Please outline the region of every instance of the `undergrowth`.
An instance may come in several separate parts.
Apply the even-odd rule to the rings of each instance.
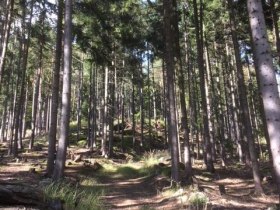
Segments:
[[[47,200],[54,200],[58,199],[62,201],[64,206],[64,209],[69,210],[95,210],[104,209],[103,204],[100,198],[104,193],[104,189],[94,185],[97,183],[89,178],[83,180],[79,183],[73,184],[74,183],[64,181],[54,182],[44,187],[44,193]]]

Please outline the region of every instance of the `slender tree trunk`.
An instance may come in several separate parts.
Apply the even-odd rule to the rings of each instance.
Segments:
[[[141,134],[140,145],[141,149],[143,147],[144,137],[144,122],[145,124],[144,119],[145,115],[144,114],[144,101],[143,88],[144,84],[142,83],[144,83],[143,78],[143,74],[142,63],[140,66],[140,78],[139,82],[140,96],[140,106],[141,128]]]
[[[153,84],[152,85],[152,89],[153,105],[153,117],[155,124],[156,122],[157,118],[157,114],[156,99],[156,92],[155,88],[156,89],[155,85],[155,81],[154,72],[155,74],[154,70],[155,71],[153,67],[153,63],[151,64],[152,66],[151,65],[152,69],[152,80]]]
[[[116,65],[116,59],[115,50],[113,53],[113,58],[115,60],[111,63],[113,64],[111,68],[110,67],[109,91],[110,96],[109,113],[109,151],[109,157],[112,157],[113,153],[113,147],[114,129],[114,124],[115,106],[115,86],[117,78],[116,77],[117,68]]]
[[[211,95],[214,94],[213,88],[214,84],[212,83],[211,76],[212,72],[210,60],[208,49],[208,45],[206,41],[205,43],[205,49],[206,67],[206,83],[205,88],[207,103],[208,116],[209,128],[210,139],[211,147],[212,158],[214,162],[216,159],[216,147],[215,149],[216,143],[215,139],[214,122],[214,115],[212,109],[213,101],[212,101],[214,97]],[[211,92],[212,90],[212,94]]]
[[[38,103],[37,119],[36,122],[36,132],[35,130],[36,135],[40,135],[42,131],[42,122],[43,118],[42,120],[43,101],[42,97],[43,93],[42,92],[42,87],[43,89],[42,84],[43,78],[41,78],[39,85]]]
[[[164,99],[168,98],[166,88],[167,84],[166,83],[166,77],[167,79],[166,72],[166,68],[164,64],[164,60],[162,63],[162,77],[163,83],[162,87],[163,85],[162,92],[162,99],[163,115],[162,113],[164,120],[164,138],[167,146],[169,143],[169,141],[167,135],[168,135],[167,132],[167,116],[169,111],[168,110],[168,101]]]
[[[151,144],[152,136],[152,132],[151,128],[152,130],[151,121],[151,95],[150,78],[150,73],[151,69],[150,60],[149,47],[147,47],[148,54],[147,57],[148,63],[147,70],[148,70],[147,74],[149,75],[147,75],[148,83],[147,81],[148,85],[147,83],[148,89],[148,119],[149,123],[148,128],[149,139],[148,141],[150,146]]]
[[[97,68],[96,66],[94,70],[93,81],[93,93],[92,98],[93,96],[92,100],[93,98],[92,106],[93,104],[92,111],[92,115],[93,113],[91,126],[92,134],[91,132],[92,138],[92,147],[94,147],[95,149],[96,145],[97,129],[98,129],[97,124],[97,108],[98,104],[96,99],[98,98],[97,92],[98,88],[98,73]]]
[[[197,1],[193,0],[194,11],[195,27],[196,34],[197,54],[197,59],[199,71],[200,83],[201,100],[203,123],[203,135],[206,153],[206,166],[208,171],[212,173],[215,171],[213,163],[213,159],[211,151],[210,135],[209,130],[208,116],[207,103],[205,87],[206,82],[205,81],[205,74],[203,56],[203,49],[201,35],[200,33],[201,29],[199,26],[198,14],[197,9]]]
[[[8,73],[8,77],[6,82],[6,86],[4,94],[6,96],[4,100],[3,105],[4,108],[2,117],[0,138],[0,142],[3,142],[7,140],[5,137],[5,133],[7,133],[6,131],[8,127],[7,121],[9,114],[9,100],[11,100],[11,98],[9,98],[10,92],[9,93],[11,85],[13,87],[13,81],[12,76],[13,78],[13,73],[14,69],[11,69],[11,72]],[[13,54],[11,60],[13,63],[14,58]],[[11,93],[12,91],[13,93],[13,88],[12,89]]]
[[[124,97],[125,91],[124,86],[124,82],[122,82],[122,87],[120,88],[122,88],[121,92],[122,90],[121,97],[121,120],[123,128],[122,127],[121,138],[121,142],[122,152],[125,152],[124,143],[124,131],[125,125],[124,116],[125,108],[125,104],[124,100],[125,96]]]
[[[25,97],[25,90],[26,80],[25,82],[26,74],[27,62],[29,50],[30,41],[31,29],[31,23],[33,16],[33,14],[34,0],[32,0],[31,3],[31,8],[30,15],[27,26],[26,25],[27,35],[27,39],[24,41],[22,41],[21,52],[22,50],[22,61],[20,58],[18,68],[19,77],[21,78],[21,82],[20,87],[18,99],[16,103],[15,121],[14,128],[15,128],[14,135],[14,140],[13,155],[16,156],[18,155],[18,144],[20,129],[22,123],[21,119],[23,106],[23,102]],[[22,31],[23,29],[22,36],[26,36],[25,31],[25,11],[23,13],[22,22],[24,26],[23,25]],[[26,5],[21,5],[23,6],[23,10],[25,10],[25,6]],[[20,56],[21,58],[21,54],[20,52]]]
[[[133,141],[133,148],[135,148],[135,142],[136,138],[135,133],[136,135],[135,128],[135,124],[136,126],[135,119],[135,92],[134,77],[134,71],[132,74],[132,80],[131,78],[132,86],[132,100],[131,98],[132,102],[131,104],[132,108],[132,127],[133,137],[132,135]]]
[[[279,61],[278,62],[280,65],[280,42],[278,22],[278,16],[277,12],[275,8],[275,0],[270,0],[270,8],[272,15],[273,25],[274,29],[274,33],[276,45],[276,48],[278,56]]]
[[[21,137],[21,141],[22,143],[22,139],[25,138],[26,132],[26,116],[27,112],[28,100],[28,96],[29,90],[28,85],[29,87],[28,83],[27,86],[25,96],[24,105],[23,107],[22,122],[23,120],[22,125]]]
[[[96,146],[96,140],[95,142],[96,134],[96,92],[95,94],[96,86],[96,72],[97,72],[96,68],[93,67],[93,64],[91,64],[90,77],[89,97],[89,104],[88,123],[88,146],[92,151],[94,146],[95,148]]]
[[[31,129],[32,131],[30,140],[29,145],[29,149],[32,149],[33,147],[35,135],[37,119],[38,119],[38,114],[37,116],[39,97],[39,88],[40,84],[41,76],[42,71],[41,66],[37,69],[37,72],[35,76],[35,82],[33,90],[32,110],[32,116]],[[41,58],[42,60],[42,57]]]
[[[64,175],[64,171],[66,158],[66,154],[68,141],[69,131],[69,127],[71,104],[71,76],[72,54],[72,0],[65,0],[65,16],[64,39],[64,57],[63,76],[62,99],[62,104],[61,117],[60,138],[59,138],[57,154],[56,158],[56,162],[53,175],[53,179],[56,180],[61,179]]]
[[[186,179],[189,180],[192,175],[192,166],[190,150],[189,133],[189,129],[187,119],[187,107],[186,103],[185,84],[185,79],[183,69],[183,65],[181,55],[180,43],[179,36],[178,17],[177,10],[174,16],[174,20],[175,40],[175,48],[176,52],[175,52],[178,62],[179,60],[178,75],[178,82],[179,92],[181,111],[181,126],[183,131],[184,145],[184,161],[185,165]],[[173,0],[173,6],[176,10],[177,9],[177,5],[175,0]]]
[[[6,21],[6,25],[4,33],[3,40],[1,48],[2,48],[0,56],[0,85],[2,81],[5,64],[5,58],[7,50],[8,43],[10,32],[11,24],[13,15],[14,5],[14,0],[8,0],[7,3],[7,12]],[[1,90],[1,85],[0,88]]]
[[[109,70],[107,66],[105,68],[105,78],[104,90],[103,109],[103,114],[102,112],[103,118],[103,134],[101,150],[102,152],[102,156],[106,156],[107,154],[107,133],[108,115],[108,72]]]
[[[58,3],[58,12],[57,27],[56,40],[55,61],[55,65],[53,70],[52,81],[52,86],[51,107],[50,124],[48,136],[48,143],[49,141],[48,148],[47,172],[48,176],[51,176],[53,173],[56,148],[56,144],[57,122],[58,111],[59,97],[59,87],[60,75],[59,77],[62,51],[62,30],[63,8],[63,0],[59,0]]]
[[[179,167],[179,150],[178,152],[177,125],[176,113],[175,92],[174,84],[175,80],[174,75],[175,70],[174,59],[174,38],[172,34],[172,30],[174,26],[173,23],[175,11],[174,5],[172,0],[167,0],[163,2],[164,14],[164,24],[165,46],[165,51],[166,73],[166,80],[169,110],[168,115],[168,137],[171,150],[171,157],[172,161],[171,168],[171,178],[176,182],[180,182]]]
[[[6,133],[6,137],[9,143],[8,154],[9,155],[13,154],[12,153],[13,138],[14,128],[14,122],[15,122],[14,118],[16,107],[16,102],[18,91],[18,79],[14,77],[18,77],[18,75],[16,75],[15,74],[15,70],[17,67],[15,64],[12,71],[12,75],[15,75],[15,76],[11,77],[13,78],[11,84],[11,91],[9,94],[10,98],[13,98],[13,100],[10,100],[9,103],[9,111],[8,124],[8,128]],[[16,79],[16,84],[14,84],[14,83]],[[20,52],[21,54],[21,50],[20,48]],[[19,58],[18,60],[20,60]]]
[[[79,64],[81,65],[79,70],[78,77],[78,88],[77,93],[78,91],[77,104],[77,141],[81,140],[80,139],[81,127],[81,110],[82,98],[82,94],[83,72],[83,64]]]

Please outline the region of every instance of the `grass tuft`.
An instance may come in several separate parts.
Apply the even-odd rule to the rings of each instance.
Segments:
[[[104,193],[104,189],[93,186],[96,183],[95,180],[82,180],[80,185],[79,183],[75,184],[65,181],[53,182],[45,187],[44,190],[46,200],[53,200],[58,199],[63,201],[65,209],[85,210],[96,209],[103,209],[103,204],[100,198]]]
[[[193,209],[200,210],[207,209],[207,204],[209,200],[206,194],[202,192],[193,192],[191,193],[190,193],[188,201],[190,208]]]

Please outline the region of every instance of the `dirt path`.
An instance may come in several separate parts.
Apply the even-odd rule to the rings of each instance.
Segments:
[[[168,196],[163,195],[160,176],[156,176],[142,177],[138,174],[132,174],[134,178],[125,178],[125,176],[120,176],[116,171],[112,174],[99,174],[90,167],[81,164],[77,165],[67,166],[67,176],[72,177],[76,177],[78,181],[81,175],[97,180],[96,185],[105,188],[105,193],[102,199],[105,205],[104,210],[123,209],[130,209],[147,210],[158,209],[171,210],[186,209],[186,202],[181,202],[181,197],[176,195],[176,191]],[[200,187],[209,199],[209,204],[208,209],[216,210],[227,209],[239,209],[248,210],[267,209],[278,202],[278,198],[275,192],[275,184],[268,182],[263,182],[264,189],[266,195],[256,196],[253,193],[254,186],[252,180],[250,169],[245,166],[239,167],[229,167],[225,169],[221,168],[216,171],[219,176],[215,177],[206,173],[200,163],[196,161],[194,173],[199,183]],[[40,171],[40,169],[45,163],[46,156],[43,151],[30,154],[21,154],[20,162],[15,159],[6,157],[0,160],[0,181],[11,181],[27,183],[34,185],[38,184],[43,178],[44,169]],[[184,192],[184,196],[188,198],[190,191],[194,191],[190,187]],[[219,193],[219,186],[223,185],[225,189],[225,194]],[[29,168],[36,168],[36,173],[31,172]],[[265,163],[262,167],[263,172],[267,165]],[[119,168],[124,167],[123,163],[118,165]],[[103,162],[95,156],[94,156],[94,159]],[[164,187],[169,186],[165,182]],[[136,162],[132,164],[142,164]],[[93,184],[92,188],[96,187]]]
[[[169,209],[178,209],[180,208],[177,203],[176,199],[165,199],[162,195],[158,193],[154,185],[154,177],[145,177],[141,178],[131,179],[126,180],[122,179],[111,179],[109,180],[105,179],[101,181],[104,186],[106,186],[107,193],[103,198],[106,205],[109,209]]]

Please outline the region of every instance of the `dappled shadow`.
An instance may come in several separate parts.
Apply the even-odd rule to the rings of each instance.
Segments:
[[[142,206],[152,206],[162,204],[165,202],[159,200],[157,196],[157,192],[152,183],[152,177],[141,177],[143,178],[130,179],[126,181],[121,181],[117,179],[107,180],[103,180],[102,183],[108,185],[108,194],[103,197],[103,198],[111,209],[126,209],[124,208],[135,209],[137,206],[137,209]]]
[[[276,194],[276,186],[269,182],[262,182],[265,193],[265,195],[258,196],[254,194],[254,183],[252,177],[252,173],[250,168],[244,165],[240,164],[233,164],[225,168],[220,167],[216,164],[216,170],[215,174],[208,173],[203,166],[199,163],[195,169],[196,184],[199,185],[199,189],[205,192],[209,197],[212,205],[211,209],[245,209],[251,210],[262,209],[266,209],[267,207],[277,203],[278,201]]]

